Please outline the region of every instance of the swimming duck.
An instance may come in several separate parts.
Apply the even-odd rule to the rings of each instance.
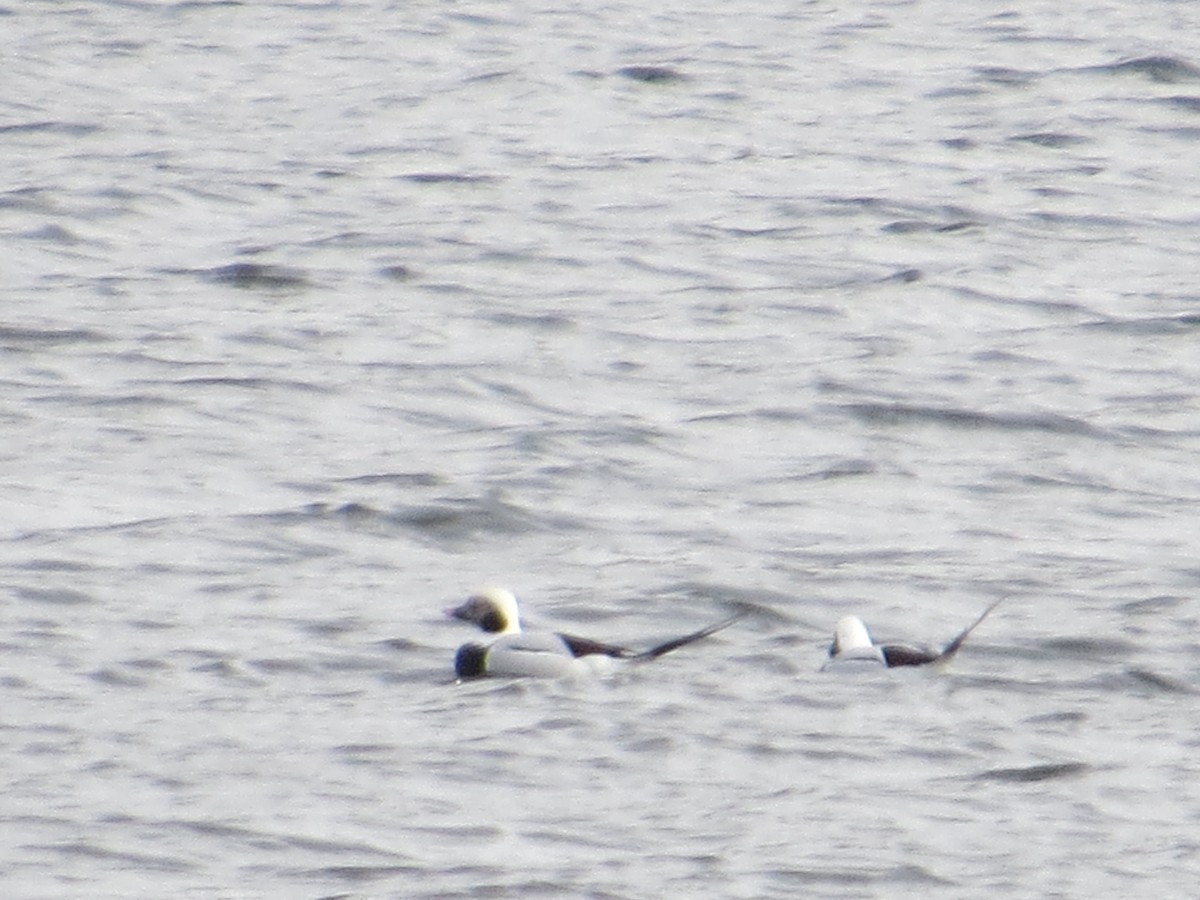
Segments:
[[[821,670],[881,667],[892,668],[946,663],[956,654],[970,634],[1002,600],[997,600],[991,604],[967,627],[940,650],[901,644],[887,644],[879,645],[874,642],[864,622],[857,616],[846,616],[838,621],[829,651],[829,657]]]
[[[489,643],[473,642],[462,645],[455,654],[455,672],[461,678],[492,677],[557,677],[610,671],[614,660],[637,661],[651,660],[716,633],[741,618],[742,614],[735,615],[715,624],[639,651],[622,646],[562,633],[526,633],[522,631],[516,596],[504,588],[490,587],[475,593],[459,606],[447,610],[447,615],[473,624],[494,637]]]

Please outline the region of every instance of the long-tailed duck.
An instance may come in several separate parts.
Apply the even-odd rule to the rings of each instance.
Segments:
[[[446,611],[449,616],[478,625],[485,632],[496,637],[489,643],[472,642],[460,646],[455,657],[455,671],[460,678],[533,676],[554,677],[601,672],[611,668],[613,660],[641,661],[650,660],[714,634],[742,617],[740,613],[707,627],[639,651],[617,645],[560,633],[526,633],[522,631],[516,598],[509,590],[494,587],[479,591],[460,605]]]
[[[856,616],[846,616],[839,620],[836,626],[833,641],[829,649],[829,658],[821,670],[881,667],[891,668],[946,663],[957,653],[969,635],[1002,600],[997,600],[991,604],[967,627],[940,650],[901,644],[876,644],[862,620]]]

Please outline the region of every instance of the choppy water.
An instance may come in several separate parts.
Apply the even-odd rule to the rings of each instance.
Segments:
[[[666,13],[639,4],[20,2],[0,8],[4,86],[0,111],[0,383],[0,572],[0,883],[5,897],[558,897],[1191,896],[1200,873],[1196,605],[1200,571],[1200,316],[1195,245],[1200,218],[1200,7],[1190,3],[705,3]],[[693,628],[748,603],[757,615],[709,642],[598,683],[452,684],[449,660],[466,633],[440,611],[485,581],[512,586],[534,620],[637,645]],[[817,673],[836,617],[857,611],[881,636],[943,642],[997,596],[1008,596],[947,672],[844,680]]]

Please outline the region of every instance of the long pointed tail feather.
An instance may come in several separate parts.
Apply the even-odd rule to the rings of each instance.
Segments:
[[[726,628],[745,617],[746,612],[740,612],[715,624],[699,630],[667,641],[647,650],[635,654],[630,658],[640,660],[646,660],[655,659],[674,650],[710,636]]]
[[[975,628],[982,623],[987,616],[1006,598],[1002,597],[988,606],[975,620],[946,645],[942,652],[932,661],[936,663],[944,663],[952,659]]]

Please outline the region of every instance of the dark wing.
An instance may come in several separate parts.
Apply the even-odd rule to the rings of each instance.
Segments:
[[[886,662],[889,668],[893,667],[914,666],[947,662],[954,657],[972,631],[979,625],[1004,598],[1000,598],[987,607],[979,617],[947,644],[941,652],[904,645],[886,645],[881,647]]]
[[[741,612],[718,623],[680,637],[675,638],[633,655],[637,659],[655,659],[669,652],[712,635],[726,628],[745,616],[746,612]]]
[[[558,637],[563,641],[572,656],[577,657],[592,655],[601,655],[619,658],[629,658],[639,655],[633,651],[618,645],[608,644],[595,640],[559,633]]]
[[[880,646],[885,662],[889,668],[895,667],[914,666],[929,664],[941,658],[941,654],[924,648],[895,644]]]

